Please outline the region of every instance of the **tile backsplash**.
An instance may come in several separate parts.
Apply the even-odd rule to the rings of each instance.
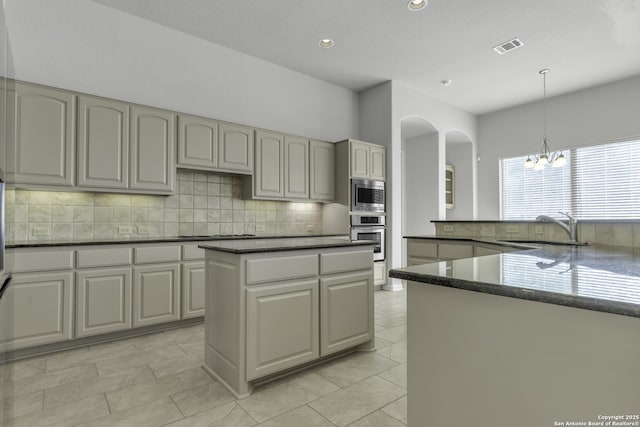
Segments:
[[[520,239],[562,241],[570,240],[567,234],[559,225],[549,223],[541,223],[528,221],[518,222],[511,221],[507,222],[496,221],[492,222],[485,221],[473,222],[440,221],[435,224],[437,236],[472,236],[501,239]],[[640,223],[602,222],[578,222],[578,241],[601,245],[640,248]]]
[[[322,234],[322,204],[248,200],[242,199],[242,177],[215,173],[178,170],[176,195],[169,196],[137,195],[105,193],[33,191],[27,190],[7,190],[6,222],[8,243],[29,240],[47,240],[128,238],[132,236],[164,237],[182,235],[251,234],[263,235]],[[132,233],[119,233],[131,226]]]

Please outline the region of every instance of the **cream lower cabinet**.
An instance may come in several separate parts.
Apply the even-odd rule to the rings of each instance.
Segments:
[[[199,317],[204,315],[204,297],[205,275],[205,265],[204,261],[197,261],[193,262],[186,262],[182,263],[182,277],[182,318],[186,318]]]
[[[377,261],[379,262],[374,262],[374,285],[383,285],[387,283],[386,262],[384,261]]]
[[[49,271],[30,274],[14,274],[12,284],[7,290],[0,302],[0,313],[2,313],[3,324],[0,328],[0,352],[5,352],[45,344],[73,339],[73,273],[69,271]]]
[[[240,254],[211,250],[206,250],[205,367],[237,396],[247,396],[251,391],[254,382],[340,351],[355,348],[370,350],[374,348],[373,297],[373,254],[371,246],[336,248],[312,249]]]
[[[133,327],[139,327],[154,324],[163,323],[180,319],[180,290],[179,267],[178,262],[169,264],[134,267],[133,272],[134,277],[133,284]]]
[[[368,341],[373,338],[373,331],[371,327],[373,321],[370,306],[373,299],[373,292],[372,279],[370,273],[358,273],[354,274],[342,275],[320,280],[321,331],[320,352],[322,356],[328,355]]]
[[[247,380],[252,380],[319,358],[319,331],[318,324],[319,300],[317,279],[298,282],[253,288],[248,289],[246,293],[247,325],[247,363],[246,370]]]
[[[106,268],[81,270],[76,273],[76,337],[82,337],[129,329],[132,327],[131,311],[132,307],[132,297],[131,268]]]

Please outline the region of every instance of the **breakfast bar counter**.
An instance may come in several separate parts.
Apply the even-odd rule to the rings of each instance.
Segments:
[[[425,425],[495,427],[519,425],[544,426],[570,425],[567,421],[590,423],[602,421],[602,416],[623,415],[630,425],[640,425],[640,289],[640,256],[632,249],[592,246],[541,246],[535,249],[413,266],[389,271],[390,277],[407,280],[408,390],[408,426]]]

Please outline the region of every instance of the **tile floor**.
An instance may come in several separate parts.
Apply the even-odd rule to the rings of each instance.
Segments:
[[[259,387],[247,399],[237,400],[219,383],[209,377],[200,367],[203,362],[204,326],[197,325],[109,343],[85,347],[7,364],[0,366],[1,397],[0,426],[167,426],[177,427],[312,426],[393,427],[406,425],[406,291],[392,292],[378,291],[375,295],[375,316],[377,352],[356,353]]]

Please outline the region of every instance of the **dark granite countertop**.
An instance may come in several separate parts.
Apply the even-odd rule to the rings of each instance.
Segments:
[[[200,248],[238,254],[287,251],[309,249],[361,246],[371,246],[375,243],[371,241],[353,241],[342,239],[324,237],[307,238],[275,239],[264,239],[236,240],[224,241],[199,245]]]
[[[108,245],[121,244],[153,243],[188,242],[235,240],[260,239],[281,239],[300,238],[329,237],[348,236],[339,234],[340,235],[276,235],[268,236],[262,235],[258,236],[254,235],[217,235],[203,236],[199,235],[158,237],[143,237],[137,236],[128,238],[118,237],[110,239],[68,240],[20,241],[12,242],[6,245],[7,249],[14,248],[49,247],[64,246]]]
[[[597,246],[542,245],[535,249],[450,261],[440,262],[390,270],[390,277],[479,292],[623,315],[640,317],[640,253],[637,249]]]
[[[436,240],[443,240],[469,242],[473,242],[491,244],[522,249],[534,249],[542,245],[582,246],[590,244],[588,243],[576,243],[564,241],[540,240],[521,238],[501,238],[489,237],[467,236],[448,236],[426,235],[406,235],[402,238],[411,239]]]

